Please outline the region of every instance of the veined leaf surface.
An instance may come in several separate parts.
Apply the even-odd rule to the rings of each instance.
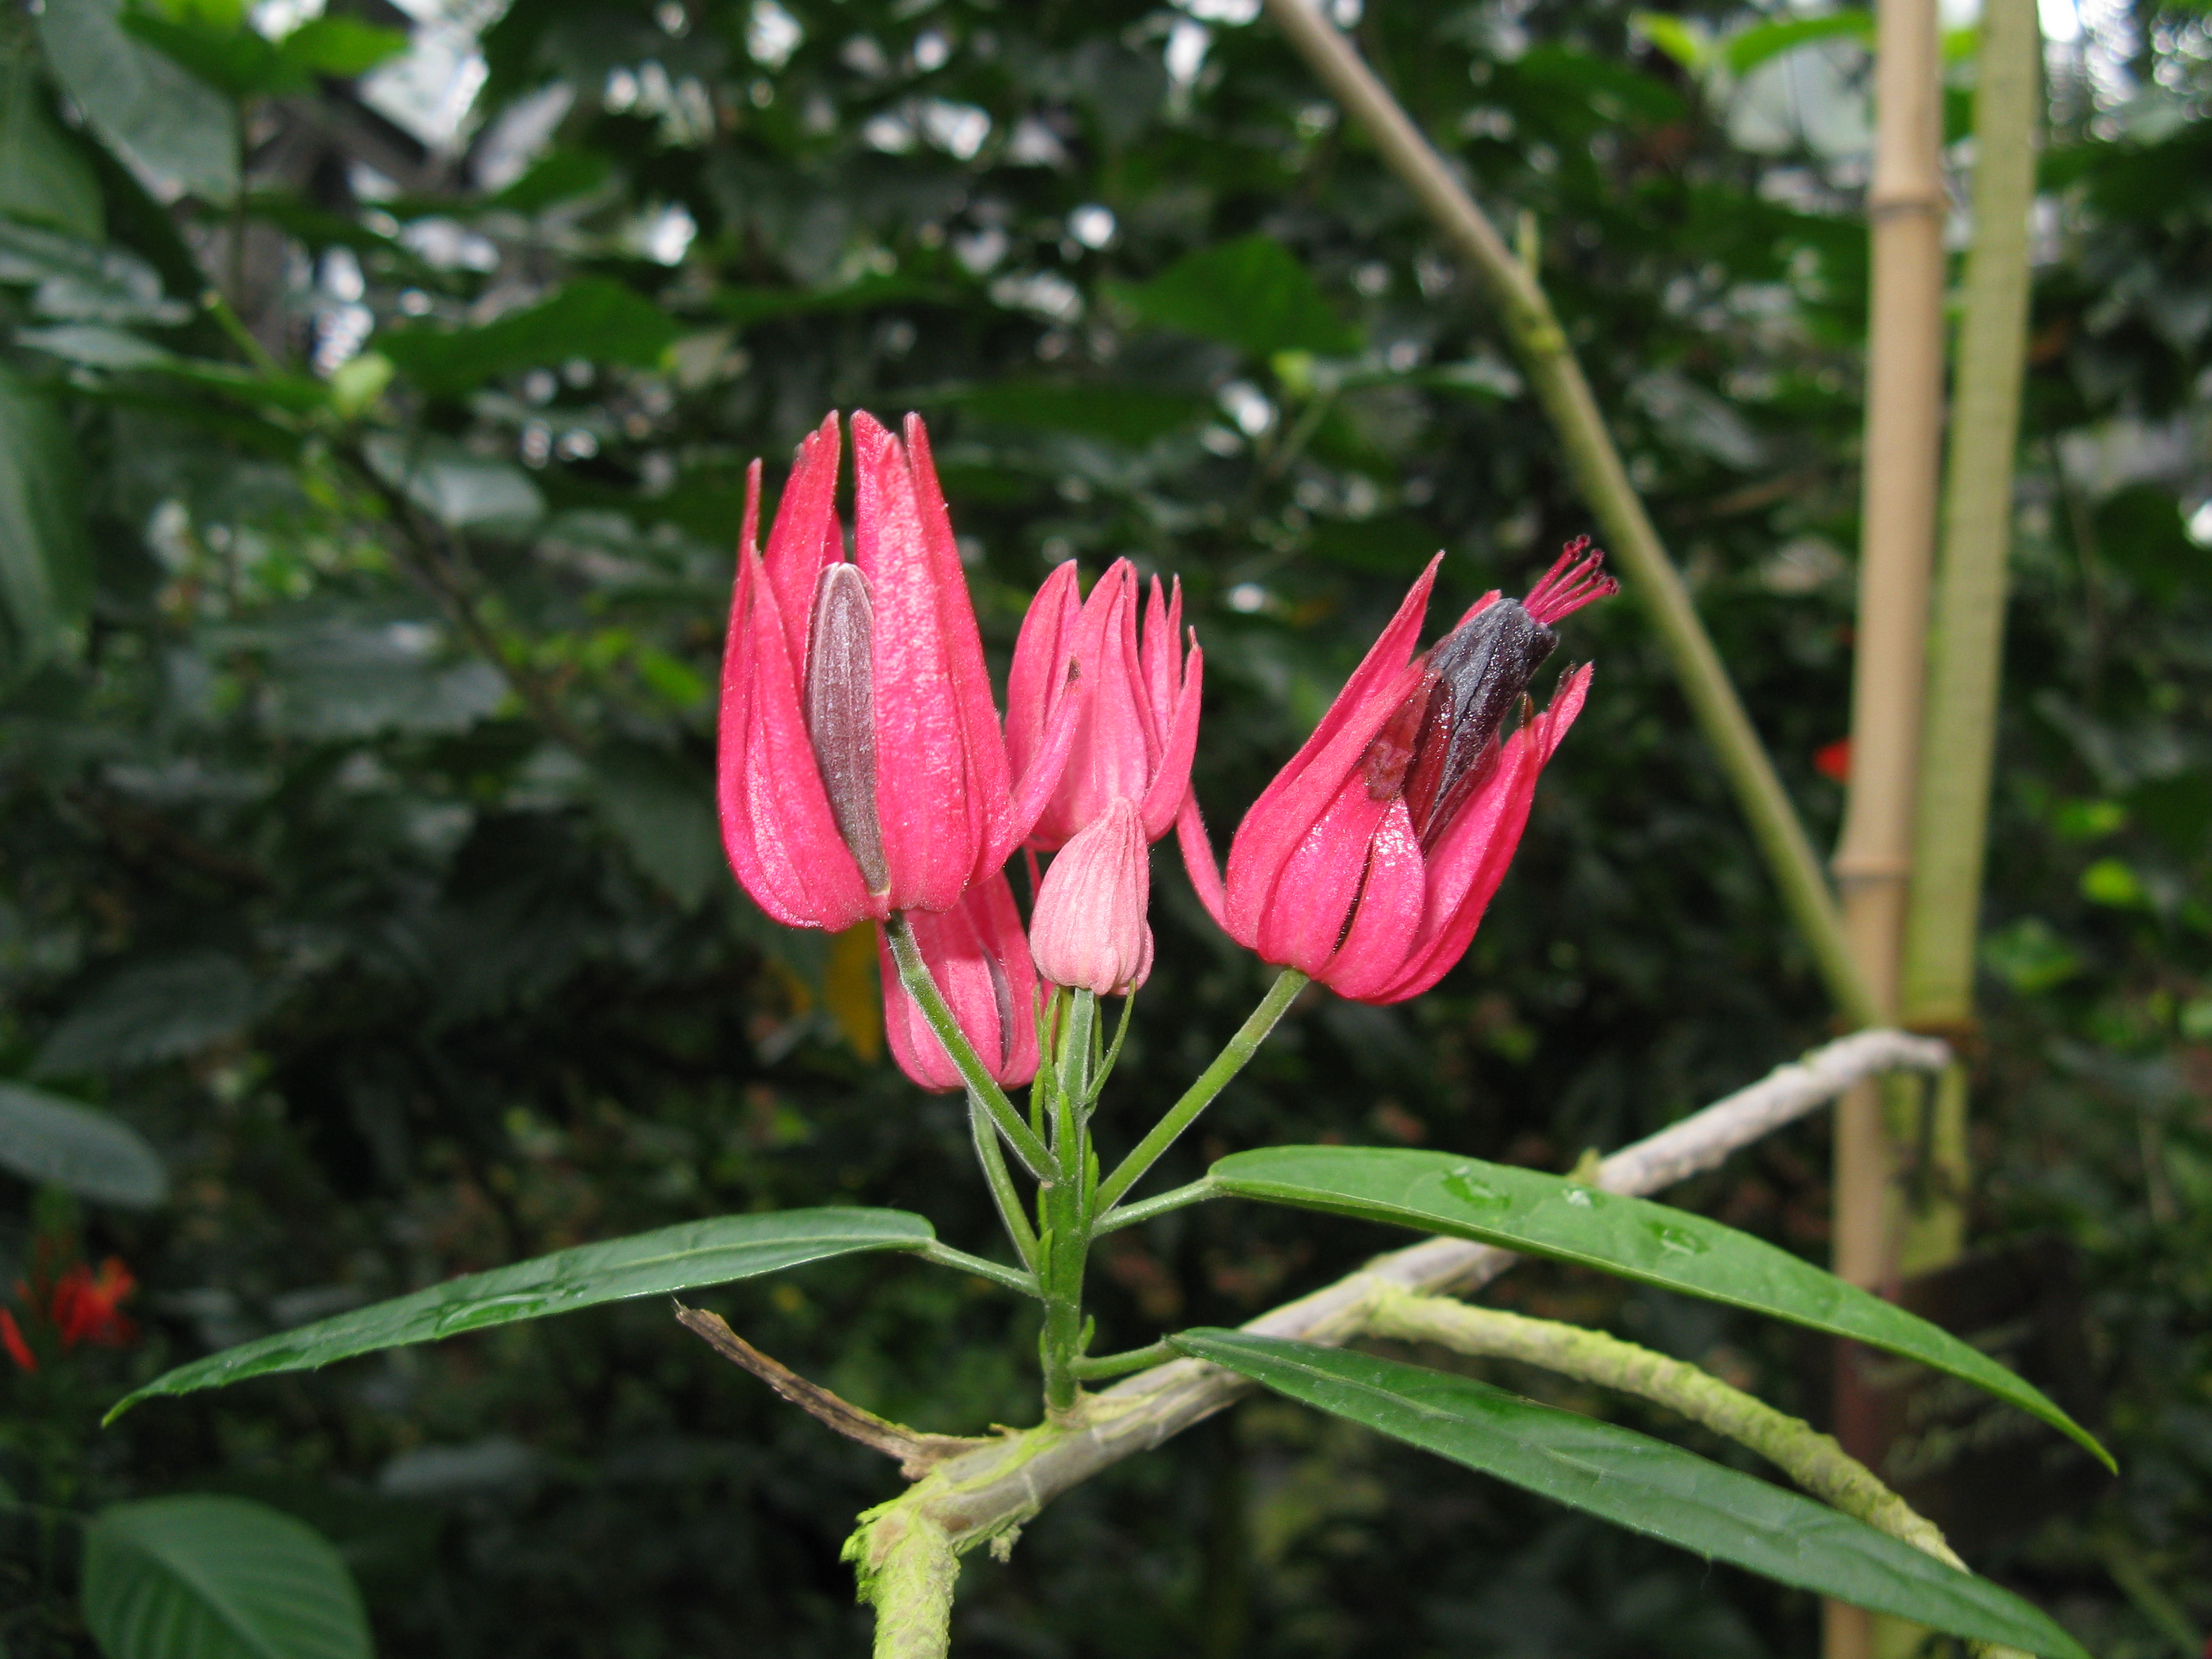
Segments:
[[[1425,1151],[1293,1146],[1235,1154],[1213,1166],[1210,1178],[1230,1194],[1463,1237],[1603,1269],[1626,1278],[1757,1311],[1902,1355],[1974,1383],[2065,1433],[2113,1468],[2113,1461],[2099,1443],[2039,1390],[1951,1334],[1777,1247],[1696,1214],[1527,1169]]]
[[[1237,1371],[1274,1391],[1566,1504],[1781,1582],[1954,1633],[2063,1659],[2087,1659],[2082,1649],[2045,1615],[1996,1585],[1953,1567],[1814,1500],[1629,1430],[1528,1401],[1472,1379],[1362,1354],[1223,1329],[1198,1329],[1171,1339],[1185,1352]]]
[[[712,1218],[563,1251],[445,1283],[234,1347],[167,1372],[118,1402],[110,1418],[149,1395],[181,1394],[276,1373],[314,1369],[348,1357],[625,1299],[722,1284],[839,1255],[872,1250],[918,1249],[933,1241],[933,1231],[926,1218],[904,1212],[852,1207],[829,1207]]]

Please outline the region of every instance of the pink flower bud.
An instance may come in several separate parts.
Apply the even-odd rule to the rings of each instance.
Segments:
[[[1146,919],[1149,896],[1147,843],[1139,809],[1127,797],[1116,797],[1060,850],[1042,878],[1037,893],[1030,931],[1031,954],[1042,977],[1054,984],[1091,990],[1099,994],[1124,994],[1142,984],[1152,965],[1152,936]]]

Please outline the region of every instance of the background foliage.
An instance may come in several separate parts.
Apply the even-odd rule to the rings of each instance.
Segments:
[[[866,1639],[836,1543],[896,1477],[726,1370],[649,1304],[601,1310],[140,1410],[100,1432],[104,1406],[172,1362],[457,1272],[704,1213],[854,1200],[926,1211],[955,1244],[991,1247],[960,1112],[910,1090],[881,1057],[872,944],[773,929],[726,878],[710,811],[713,690],[744,464],[781,458],[828,406],[929,416],[988,637],[1001,664],[1028,591],[1061,557],[1180,572],[1211,661],[1199,787],[1221,841],[1430,551],[1446,546],[1445,603],[1526,580],[1584,521],[1492,325],[1418,214],[1244,0],[1006,6],[957,0],[384,4],[52,0],[0,22],[1,1076],[137,1129],[168,1168],[84,1201],[0,1174],[0,1283],[117,1255],[138,1279],[134,1343],[62,1348],[21,1291],[14,1307],[41,1368],[0,1373],[0,1644],[25,1656],[87,1653],[76,1514],[185,1492],[257,1498],[319,1528],[350,1563],[386,1651],[850,1654]],[[2202,10],[2108,0],[2056,43],[1992,886],[1973,1226],[1981,1241],[2057,1234],[2075,1249],[2121,1480],[1982,1555],[2108,1656],[2194,1654],[2212,1617],[2212,66]],[[1863,29],[1711,8],[1652,21],[1607,0],[1337,10],[1495,211],[1516,212],[1702,607],[1808,815],[1832,830],[1838,793],[1813,764],[1845,711],[1864,261]],[[1824,1002],[1632,604],[1570,625],[1600,679],[1474,953],[1434,995],[1392,1011],[1312,997],[1214,1114],[1204,1152],[1312,1139],[1425,1144],[1562,1169],[1755,1076],[1824,1035]],[[1273,1403],[1252,1405],[1056,1504],[1004,1565],[971,1564],[956,1637],[973,1654],[1803,1653],[1812,1605]],[[1026,1319],[981,1285],[883,1262],[826,1266],[719,1299],[753,1341],[870,1407],[950,1432],[1034,1413]],[[1104,1346],[1246,1316],[1385,1242],[1352,1225],[1209,1206],[1115,1238],[1100,1259]],[[1162,859],[1158,966],[1129,1044],[1133,1115],[1209,1055],[1261,987]],[[1563,1271],[1519,1271],[1504,1297],[1615,1326],[1818,1416],[1821,1362],[1745,1321]],[[1694,1201],[1812,1255],[1824,1251],[1824,1137],[1807,1128],[1761,1149]]]

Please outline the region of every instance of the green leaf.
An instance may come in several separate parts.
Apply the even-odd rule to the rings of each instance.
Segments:
[[[1266,235],[1254,235],[1186,255],[1149,283],[1115,288],[1115,298],[1145,321],[1230,345],[1261,357],[1291,349],[1336,356],[1358,351],[1361,337],[1334,313],[1308,271],[1284,245]]]
[[[252,28],[244,27],[216,27],[198,21],[182,21],[138,9],[125,9],[120,17],[122,27],[230,99],[240,100],[258,94],[295,92],[304,89],[307,76],[284,61],[276,46]]]
[[[1870,10],[1849,9],[1819,16],[1791,19],[1754,25],[1730,36],[1720,49],[1719,58],[1731,74],[1740,77],[1768,61],[1814,42],[1839,38],[1856,39],[1871,47],[1875,36],[1875,21]]]
[[[1630,29],[1693,75],[1703,75],[1709,67],[1714,47],[1703,27],[1669,14],[1637,10],[1628,19]]]
[[[1203,398],[1127,385],[1035,381],[1006,381],[953,390],[944,399],[980,417],[1013,428],[1069,432],[1136,448],[1143,448],[1161,437],[1195,423],[1209,407]]]
[[[49,66],[98,135],[132,167],[151,193],[166,203],[188,194],[215,203],[228,202],[239,188],[237,112],[229,100],[170,59],[124,32],[118,0],[54,0],[39,12],[37,23]]]
[[[1766,1243],[1693,1213],[1594,1188],[1543,1172],[1431,1152],[1294,1146],[1235,1154],[1213,1166],[1210,1177],[1230,1194],[1464,1237],[1603,1269],[1632,1279],[1756,1311],[1905,1356],[1979,1386],[2067,1434],[2112,1468],[2117,1467],[2099,1443],[2039,1390],[1970,1346],[1920,1318]]]
[[[18,330],[15,338],[18,344],[81,366],[114,372],[161,371],[177,368],[184,360],[167,349],[125,330],[88,323],[67,323],[43,328]]]
[[[714,808],[712,781],[666,751],[635,744],[611,746],[593,757],[594,795],[602,815],[627,847],[637,866],[688,912],[696,909],[722,872],[724,854]]]
[[[445,330],[418,327],[380,334],[377,347],[426,391],[442,397],[461,394],[495,376],[577,358],[645,368],[654,368],[684,329],[648,300],[622,283],[602,278],[587,278],[572,283],[536,307],[510,313],[481,327]]]
[[[258,1000],[252,977],[240,962],[220,951],[196,950],[126,968],[71,1011],[43,1044],[33,1068],[33,1075],[50,1076],[131,1068],[195,1053],[242,1030],[256,1014]]]
[[[1238,1372],[1280,1394],[1565,1504],[1784,1583],[1962,1636],[2000,1643],[2059,1659],[2088,1659],[2083,1650],[2045,1615],[2006,1591],[1809,1498],[1634,1431],[1524,1400],[1467,1377],[1305,1343],[1218,1329],[1199,1329],[1170,1339],[1182,1352]]]
[[[376,27],[350,17],[326,15],[305,22],[279,42],[278,50],[285,62],[307,75],[346,79],[360,76],[407,50],[411,39],[405,31]]]
[[[599,152],[557,149],[543,156],[524,173],[489,198],[492,204],[533,215],[550,206],[596,191],[611,177],[611,167],[605,156]]]
[[[0,216],[49,224],[75,235],[98,240],[104,233],[104,208],[95,173],[76,145],[51,118],[40,85],[21,68],[0,70]]]
[[[359,1591],[337,1550],[307,1524],[264,1504],[228,1496],[187,1495],[116,1504],[100,1511],[86,1527],[81,1597],[86,1622],[106,1659],[372,1659],[373,1645]]]
[[[733,287],[718,289],[710,301],[715,309],[742,326],[805,315],[870,309],[894,304],[947,302],[953,297],[952,289],[897,275],[872,275],[840,288],[824,289]]]
[[[143,1208],[161,1203],[168,1194],[167,1176],[161,1158],[140,1135],[117,1119],[69,1099],[18,1084],[0,1082],[0,1164],[29,1181],[57,1186],[90,1200]]]
[[[314,1369],[351,1356],[574,1310],[604,1303],[714,1285],[855,1252],[919,1249],[935,1237],[927,1219],[905,1212],[854,1207],[833,1207],[716,1218],[559,1252],[483,1273],[459,1277],[422,1291],[256,1340],[173,1370],[127,1396],[108,1413],[111,1419],[142,1399],[221,1386],[265,1375]]]
[[[518,532],[543,516],[545,509],[543,495],[526,473],[514,465],[477,456],[451,441],[430,440],[414,445],[392,434],[377,434],[366,441],[363,453],[378,474],[440,522],[455,529],[477,529],[495,532]]]
[[[68,320],[108,323],[143,322],[173,326],[191,319],[191,307],[164,295],[161,277],[151,264],[129,251],[58,230],[0,220],[0,283],[36,285],[32,307],[41,316]]]
[[[76,442],[52,403],[3,367],[0,367],[0,683],[16,678],[46,661],[75,648],[88,614],[92,586],[91,554],[82,514]]]

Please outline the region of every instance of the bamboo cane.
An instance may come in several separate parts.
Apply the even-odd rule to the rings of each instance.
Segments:
[[[2029,308],[2029,216],[2033,199],[2041,43],[2035,0],[1984,0],[1977,70],[1972,239],[1967,256],[1945,501],[1944,538],[1929,644],[1929,696],[1918,783],[1912,890],[1907,919],[1899,1009],[1910,1024],[1964,1033],[1972,1027],[1975,955],[1996,738],[2016,448]],[[1941,1079],[1923,1164],[1911,1194],[1899,1269],[1920,1272],[1954,1259],[1964,1246],[1966,1077],[1956,1063]]]
[[[1859,589],[1852,705],[1850,779],[1844,830],[1834,861],[1845,931],[1859,974],[1883,1016],[1894,1012],[1911,865],[1914,796],[1922,714],[1929,586],[1935,543],[1943,392],[1942,106],[1938,19],[1935,0],[1877,0],[1876,157],[1868,198],[1872,261]],[[1895,1281],[1898,1257],[1892,1151],[1881,1088],[1857,1087],[1838,1104],[1834,1156],[1834,1268],[1841,1277],[1874,1289]],[[1871,1659],[1875,1623],[1863,1611],[1832,1601],[1826,1607],[1826,1659]],[[1839,1407],[1850,1399],[1849,1357],[1838,1356]]]

